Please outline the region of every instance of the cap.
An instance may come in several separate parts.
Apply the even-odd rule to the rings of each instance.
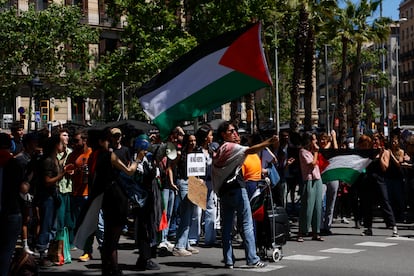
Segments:
[[[142,134],[136,138],[134,142],[134,146],[135,150],[141,151],[142,150],[146,150],[148,149],[150,144],[148,135]]]
[[[111,131],[112,136],[113,135],[117,134],[121,134],[122,136],[122,133],[120,129],[118,128],[112,128]]]

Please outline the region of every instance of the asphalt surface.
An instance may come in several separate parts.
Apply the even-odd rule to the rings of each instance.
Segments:
[[[305,241],[301,244],[294,239],[297,232],[297,223],[292,223],[291,227],[292,235],[292,240],[282,247],[283,257],[280,261],[274,263],[271,257],[273,250],[268,250],[268,267],[261,269],[249,269],[245,267],[244,251],[238,242],[234,242],[236,262],[234,269],[225,269],[222,260],[222,248],[205,248],[199,246],[200,253],[189,257],[175,257],[169,252],[161,254],[154,261],[160,265],[161,269],[157,271],[138,271],[134,265],[138,256],[133,240],[128,236],[122,236],[119,248],[119,262],[124,275],[237,275],[254,275],[258,274],[273,275],[332,275],[338,276],[343,275],[414,275],[414,224],[398,224],[400,238],[391,238],[392,229],[386,229],[382,219],[376,218],[373,229],[373,236],[361,236],[362,230],[354,228],[352,224],[344,224],[339,221],[335,221],[332,229],[333,235],[325,236],[325,242],[314,241],[309,237],[305,237]],[[41,275],[101,275],[100,266],[100,257],[96,250],[97,246],[95,243],[94,247],[95,253],[92,260],[88,262],[79,262],[78,257],[82,254],[81,250],[72,251],[72,263],[68,264],[41,269]]]

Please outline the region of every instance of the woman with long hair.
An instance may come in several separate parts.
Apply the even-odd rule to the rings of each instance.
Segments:
[[[119,172],[123,172],[132,176],[137,169],[137,162],[133,161],[128,167],[117,157],[117,155],[109,150],[109,146],[111,134],[110,129],[107,128],[103,130],[89,130],[88,135],[88,142],[92,149],[88,162],[89,170],[89,180],[91,192],[91,199],[103,193],[102,208],[104,223],[104,238],[101,251],[102,265],[102,275],[106,276],[119,275],[123,275],[118,266],[118,253],[117,248],[122,230],[127,221],[128,209],[128,200],[126,195],[117,182]]]
[[[206,246],[213,246],[216,242],[216,230],[215,223],[216,225],[217,207],[217,196],[214,191],[211,178],[212,162],[212,155],[211,144],[213,140],[213,132],[212,128],[208,125],[204,125],[199,128],[195,134],[198,146],[200,146],[205,158],[206,162],[206,174],[204,178],[207,189],[207,198],[206,209],[204,212],[204,242]]]
[[[299,221],[299,230],[297,240],[299,242],[304,242],[303,235],[307,234],[311,226],[312,228],[312,240],[323,241],[323,238],[319,236],[321,219],[322,203],[322,183],[321,176],[318,164],[318,156],[319,148],[317,139],[315,134],[309,133],[305,133],[303,139],[303,147],[299,152],[299,158],[303,181],[304,181],[304,185],[301,197],[301,205]]]
[[[188,256],[199,253],[199,250],[191,246],[189,240],[189,233],[192,221],[193,214],[196,212],[197,206],[189,200],[188,195],[188,181],[187,167],[188,155],[197,151],[196,142],[196,137],[193,135],[188,135],[184,137],[183,145],[183,149],[179,158],[177,165],[177,182],[179,190],[179,195],[181,200],[179,213],[180,217],[180,223],[177,230],[176,239],[176,243],[173,252],[173,256]]]
[[[384,137],[378,133],[373,135],[373,143],[372,147],[375,151],[375,155],[373,160],[366,170],[368,182],[361,186],[361,202],[363,213],[364,230],[362,235],[367,236],[372,236],[373,234],[372,230],[373,212],[373,199],[378,192],[378,200],[382,210],[384,219],[386,226],[393,229],[392,236],[397,237],[398,235],[398,230],[396,224],[394,213],[391,206],[385,181],[385,173],[390,165],[390,154],[389,150],[385,149]]]

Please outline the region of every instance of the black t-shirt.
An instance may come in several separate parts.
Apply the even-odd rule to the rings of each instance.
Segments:
[[[113,149],[113,151],[117,156],[124,164],[127,167],[131,160],[131,157],[130,152],[128,147],[122,146],[121,147],[117,149]]]
[[[23,171],[18,163],[16,159],[12,158],[7,162],[2,169],[3,171],[3,176],[1,208],[1,215],[17,214],[21,212],[20,210],[19,197],[20,185],[23,179]]]

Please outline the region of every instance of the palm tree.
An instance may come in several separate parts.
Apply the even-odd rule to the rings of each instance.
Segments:
[[[340,44],[341,59],[340,64],[340,78],[337,89],[338,93],[338,107],[339,127],[342,131],[341,136],[346,135],[347,126],[346,97],[348,90],[346,86],[346,80],[350,78],[351,82],[349,90],[351,93],[351,113],[353,132],[355,139],[359,139],[359,134],[358,127],[360,123],[362,114],[360,105],[361,89],[361,70],[363,46],[365,42],[380,42],[385,40],[389,33],[389,29],[386,23],[390,21],[383,18],[374,20],[372,24],[368,24],[368,20],[377,9],[382,0],[362,0],[357,4],[350,0],[345,1],[345,8],[336,7],[333,18],[331,16],[327,22],[330,27],[330,36],[334,43]]]
[[[356,6],[353,23],[354,21],[355,30],[353,38],[356,43],[356,54],[352,63],[351,70],[351,105],[353,128],[353,132],[356,142],[359,138],[360,131],[359,133],[358,127],[360,123],[362,114],[361,113],[360,103],[361,95],[361,65],[362,63],[361,54],[364,42],[370,42],[383,43],[389,35],[390,31],[389,22],[390,24],[390,19],[386,18],[381,18],[374,20],[372,24],[368,24],[368,20],[378,8],[381,3],[381,0],[362,0],[358,6]]]
[[[304,126],[305,130],[312,130],[312,95],[315,91],[315,88],[313,84],[315,76],[315,62],[316,34],[319,32],[321,25],[325,18],[326,14],[333,10],[332,7],[334,7],[336,2],[332,0],[325,0],[321,1],[317,0],[302,0],[300,1],[292,1],[291,4],[295,5],[299,9],[298,26],[296,33],[295,40],[294,67],[293,72],[291,94],[291,117],[290,126],[292,131],[297,131],[298,123],[298,110],[299,86],[303,77],[305,88],[304,92],[305,112]]]
[[[338,93],[338,100],[337,104],[338,108],[339,128],[341,130],[347,130],[346,103],[346,92],[345,84],[348,77],[348,65],[347,67],[348,45],[352,42],[353,32],[353,24],[352,22],[354,14],[354,6],[351,1],[347,1],[345,9],[341,9],[337,7],[335,10],[335,16],[328,23],[328,25],[332,26],[331,32],[332,38],[336,37],[340,40],[341,48],[341,61],[340,78],[337,89]],[[340,133],[340,137],[346,134],[346,131],[345,133]]]
[[[308,18],[309,20],[309,14],[305,6],[301,4],[299,14],[299,20],[298,27],[296,32],[295,41],[295,48],[293,66],[292,84],[291,91],[291,110],[290,127],[291,131],[296,132],[298,131],[299,124],[298,122],[299,100],[299,89],[302,77],[303,69],[304,51],[304,47],[308,31],[309,25]]]

